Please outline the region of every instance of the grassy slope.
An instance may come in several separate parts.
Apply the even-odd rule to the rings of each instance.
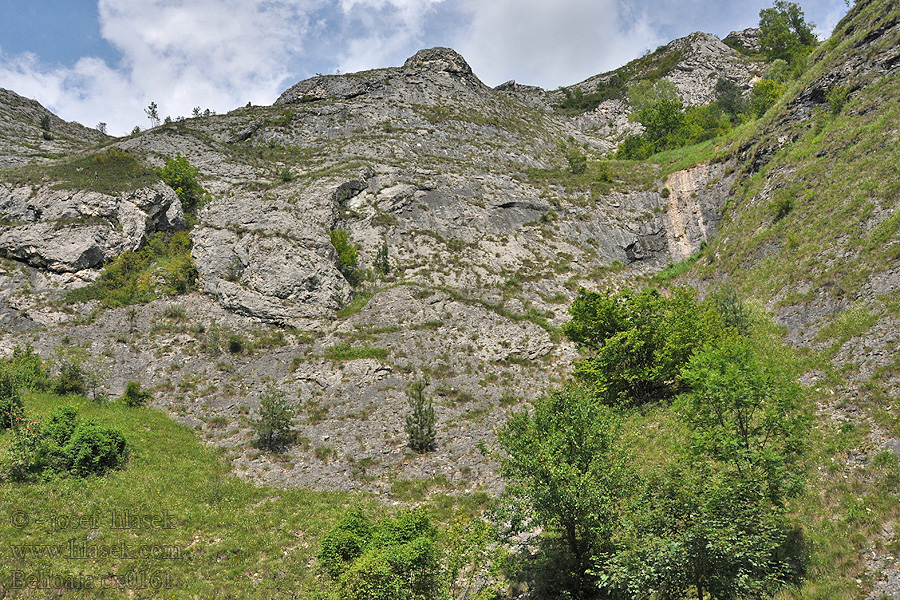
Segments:
[[[883,341],[900,319],[900,291],[870,291],[865,284],[897,266],[900,259],[900,149],[900,78],[873,76],[857,71],[835,78],[843,63],[861,54],[857,47],[869,33],[900,16],[895,2],[871,0],[858,4],[812,59],[810,69],[754,129],[746,130],[735,145],[737,159],[750,158],[789,139],[757,173],[746,173],[739,179],[719,234],[694,262],[687,276],[708,286],[726,277],[746,297],[773,310],[792,325],[795,338],[811,340],[791,351],[801,363],[801,371],[818,374],[819,379],[808,391],[821,416],[814,431],[810,491],[792,506],[811,544],[810,576],[801,589],[783,593],[792,598],[862,598],[873,580],[866,570],[867,556],[900,554],[900,541],[882,534],[900,515],[895,493],[900,483],[900,460],[882,447],[882,440],[900,438],[900,403],[896,391],[900,382],[900,360],[896,341]],[[854,89],[840,114],[832,115],[827,103],[808,120],[796,121],[791,103],[806,87],[824,81]],[[896,28],[862,55],[863,64],[879,51],[900,43]],[[887,359],[872,362],[871,347],[879,347]],[[781,218],[777,218],[778,206],[793,207]]]
[[[65,593],[66,598],[126,598],[133,590],[135,597],[200,598],[312,598],[328,596],[327,584],[311,562],[318,551],[318,540],[351,505],[361,505],[377,513],[377,504],[359,495],[259,488],[229,474],[215,451],[200,444],[193,433],[160,412],[147,409],[129,409],[117,404],[99,406],[81,403],[80,413],[122,430],[134,449],[128,468],[105,477],[86,480],[62,480],[37,484],[4,483],[0,488],[0,505],[5,510],[0,527],[0,583],[9,586],[13,569],[40,576],[94,576],[94,589]],[[67,544],[72,541],[106,547],[124,543],[134,550],[146,544],[175,547],[179,556],[176,560],[108,557],[90,560],[36,558],[14,559],[13,544]],[[110,523],[114,510],[143,515],[170,515],[174,528],[138,527],[113,528]],[[130,573],[166,574],[173,587],[164,591],[134,588],[129,584],[118,587]],[[47,414],[63,400],[49,395],[33,395],[26,401],[29,412]],[[64,528],[65,519],[84,515],[99,515],[101,524],[74,524]],[[55,590],[27,590],[27,597],[58,597]],[[32,522],[18,528],[13,521],[24,515]],[[89,540],[88,536],[94,532],[103,534]]]

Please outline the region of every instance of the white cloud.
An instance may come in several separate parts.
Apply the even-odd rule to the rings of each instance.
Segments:
[[[631,15],[627,22],[617,0],[562,0],[551,2],[544,0],[466,0],[466,6],[472,20],[472,26],[458,42],[458,49],[469,61],[476,73],[489,84],[495,85],[514,77],[521,83],[551,88],[576,82],[598,73],[613,69],[641,54],[644,49],[656,47],[662,41],[642,14]]]
[[[444,0],[341,0],[340,6],[346,27],[366,33],[360,36],[347,35],[345,47],[338,52],[338,66],[342,72],[352,72],[382,66],[396,66],[423,46],[427,22],[434,8]]]
[[[161,116],[189,115],[194,105],[223,112],[248,102],[271,103],[283,89],[285,80],[290,75],[288,64],[303,52],[309,13],[320,5],[320,0],[149,0],[134,2],[130,0],[99,0],[98,7],[102,36],[122,54],[120,64],[111,66],[96,58],[82,58],[71,68],[43,65],[34,55],[0,56],[0,79],[18,93],[35,98],[65,118],[93,125],[100,120],[107,122],[111,133],[124,134],[136,124],[147,125],[143,109],[152,101],[157,102]]]

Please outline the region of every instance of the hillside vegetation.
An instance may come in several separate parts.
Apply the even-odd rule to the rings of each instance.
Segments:
[[[890,0],[858,0],[826,42],[816,43],[797,6],[783,1],[763,11],[754,49],[698,32],[610,72],[552,92],[510,83],[491,90],[450,48],[423,49],[400,67],[309,79],[289,88],[273,105],[177,119],[118,140],[61,120],[10,91],[0,94],[0,327],[0,461],[0,490],[4,511],[0,594],[10,597],[423,599],[452,598],[691,599],[770,598],[879,600],[898,597],[900,449],[900,172],[900,10]]]

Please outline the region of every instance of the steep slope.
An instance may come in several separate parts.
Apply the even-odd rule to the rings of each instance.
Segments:
[[[811,58],[810,68],[756,128],[737,144],[732,154],[742,167],[719,234],[703,251],[686,281],[707,289],[725,280],[765,306],[785,328],[787,338],[806,358],[809,371],[803,378],[818,401],[819,434],[831,444],[814,481],[822,500],[806,516],[811,530],[829,541],[831,555],[847,557],[843,566],[832,565],[821,575],[839,588],[857,576],[862,579],[865,598],[900,597],[896,527],[896,462],[900,452],[900,338],[900,60],[900,11],[893,1],[861,0]],[[839,498],[853,498],[865,507],[865,517],[856,520],[842,515],[847,506],[831,506]],[[825,518],[835,521],[830,526],[812,526]]]
[[[50,160],[83,149],[88,148],[111,138],[95,129],[90,129],[78,124],[64,121],[33,100],[27,99],[12,91],[0,88],[0,147],[4,148],[0,156],[0,169],[22,166],[32,161]]]
[[[8,255],[32,265],[26,272],[7,262],[4,294],[9,331],[31,330],[6,339],[6,346],[30,342],[49,356],[63,339],[90,341],[96,360],[109,371],[114,394],[131,378],[156,387],[157,402],[234,451],[234,458],[254,476],[280,483],[344,489],[389,489],[392,478],[438,477],[453,489],[498,485],[493,463],[477,452],[511,408],[539,393],[570,366],[574,349],[560,339],[557,327],[566,320],[565,304],[581,286],[596,288],[656,271],[691,254],[714,235],[731,180],[724,165],[706,165],[675,172],[652,165],[597,161],[585,154],[586,139],[567,117],[524,104],[481,83],[460,55],[446,48],[419,52],[402,67],[307,80],[289,89],[272,107],[244,107],[229,113],[175,122],[115,142],[110,149],[7,171],[0,178],[6,222],[0,231]],[[65,289],[96,276],[96,267],[122,247],[117,215],[132,196],[158,186],[154,168],[180,154],[196,167],[211,196],[190,236],[202,294],[160,301],[131,309],[104,309],[91,304],[58,304]],[[290,450],[293,460],[274,469],[267,458],[249,455],[245,414],[253,411],[267,381],[277,381],[304,416],[297,421],[298,435],[310,442]],[[405,454],[406,384],[426,376],[438,402],[440,436],[438,452],[413,459]],[[57,260],[68,276],[53,276],[42,261],[53,257],[61,239],[40,235],[41,227],[63,232],[65,239],[107,240],[94,264]],[[141,166],[143,176],[117,179],[109,168],[97,170],[89,202],[73,188],[74,177],[111,154]],[[355,275],[341,270],[331,237],[341,230],[358,246],[359,264]],[[377,254],[387,248],[387,273],[374,268]],[[143,236],[167,226],[147,218]],[[151,204],[161,216],[169,205],[161,198]],[[128,188],[98,189],[112,179]],[[570,165],[571,156],[583,159],[583,171]],[[25,243],[24,231],[45,244]],[[312,456],[308,446],[325,449]]]

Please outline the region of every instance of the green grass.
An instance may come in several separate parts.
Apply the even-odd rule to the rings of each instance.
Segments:
[[[91,417],[122,430],[133,449],[128,467],[102,478],[58,480],[39,484],[4,483],[0,488],[0,503],[4,508],[0,539],[4,559],[0,563],[0,582],[8,587],[14,570],[47,576],[94,577],[94,590],[65,590],[64,598],[121,598],[133,591],[138,598],[329,598],[327,584],[310,565],[318,549],[318,539],[344,515],[348,505],[359,505],[369,512],[380,512],[380,506],[361,495],[255,487],[229,473],[218,452],[199,443],[193,433],[156,410],[82,404],[79,411],[81,417]],[[131,549],[156,546],[176,559],[103,557],[90,560],[63,558],[12,558],[12,550],[15,544],[64,545],[73,540],[99,551],[124,544]],[[162,591],[119,588],[116,583],[141,574],[164,575],[173,587]],[[46,394],[26,397],[26,409],[47,414],[64,400]],[[113,513],[162,518],[163,528],[151,523],[114,527]],[[4,446],[10,435],[0,436],[0,446]],[[28,597],[44,597],[33,590]]]
[[[354,346],[349,343],[340,343],[325,349],[325,357],[331,360],[338,361],[345,361],[372,358],[382,360],[388,355],[388,349],[372,347],[368,345],[360,346]]]
[[[4,171],[0,179],[11,184],[37,186],[49,183],[53,189],[73,189],[111,194],[134,191],[160,182],[160,176],[153,170],[144,166],[128,153],[112,148],[103,151],[47,164],[32,165]]]

